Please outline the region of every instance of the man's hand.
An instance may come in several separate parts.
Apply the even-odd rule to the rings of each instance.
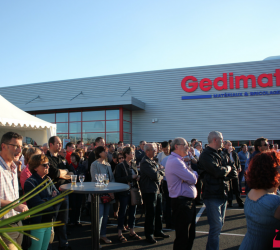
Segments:
[[[110,196],[113,200],[114,198],[114,193],[109,193]]]
[[[164,166],[160,165],[159,164],[159,169],[163,170],[164,168],[165,170]]]
[[[133,176],[132,174],[132,179],[135,179],[139,176],[135,174]]]
[[[140,179],[140,175],[139,174],[136,180],[137,181],[141,180]]]
[[[54,190],[52,194],[52,197],[55,197],[57,194],[58,193]]]
[[[21,204],[15,208],[14,209],[15,211],[20,212],[24,212],[29,210],[27,206],[23,204]]]
[[[71,179],[71,175],[66,175],[62,177],[59,178],[63,179],[67,179],[65,180]]]
[[[187,157],[183,159],[185,160],[183,161],[187,162],[191,161],[190,157]]]

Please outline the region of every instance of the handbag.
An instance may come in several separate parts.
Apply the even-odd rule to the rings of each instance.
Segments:
[[[141,192],[139,188],[131,187],[130,189],[131,201],[131,205],[134,206],[138,205],[142,205],[142,199]],[[128,176],[128,173],[124,164],[125,163],[122,163],[127,176]],[[130,182],[128,182],[128,185],[131,186]]]
[[[111,202],[113,200],[109,194],[107,193],[100,195],[101,202],[104,204]],[[101,174],[101,171],[98,172]]]
[[[104,194],[100,195],[100,198],[103,204],[111,202],[112,200],[111,196],[108,194]]]

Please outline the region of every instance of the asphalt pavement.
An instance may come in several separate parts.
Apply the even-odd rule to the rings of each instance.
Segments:
[[[145,241],[144,230],[144,216],[137,224],[135,230],[137,234],[143,238],[143,240],[130,240],[129,237],[129,233],[124,233],[124,235],[128,240],[126,243],[119,242],[117,235],[117,220],[111,217],[107,227],[107,237],[112,240],[112,244],[101,244],[103,249],[114,249],[121,248],[122,250],[137,249],[160,249],[162,250],[173,249],[173,242],[175,238],[175,230],[168,230],[164,229],[165,233],[170,235],[171,237],[167,239],[155,238],[158,242],[155,244],[150,244]],[[237,203],[233,200],[233,208],[227,208],[225,222],[220,238],[220,249],[237,250],[239,247],[247,231],[244,210],[239,208]],[[73,250],[91,250],[91,230],[90,217],[84,212],[81,217],[82,227],[67,227],[69,235],[68,234],[69,244]],[[204,205],[197,206],[197,213],[196,236],[193,247],[194,250],[205,250],[207,242],[209,227],[207,219],[207,210]],[[57,250],[58,244],[56,237],[52,248]],[[139,220],[141,213],[139,209],[136,216]],[[245,201],[245,196],[243,196],[243,200]]]

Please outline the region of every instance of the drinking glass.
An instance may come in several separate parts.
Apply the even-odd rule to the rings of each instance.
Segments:
[[[96,183],[95,186],[99,186],[99,174],[95,174]]]
[[[106,188],[108,186],[109,182],[109,178],[107,177],[105,177],[103,181]]]
[[[79,175],[79,180],[81,183],[80,187],[83,187],[83,184],[85,177],[84,175]]]
[[[99,178],[100,186],[103,186],[103,183],[102,183],[104,179],[104,175],[102,174],[100,174]]]
[[[71,175],[71,185],[76,185],[77,177],[77,175]]]

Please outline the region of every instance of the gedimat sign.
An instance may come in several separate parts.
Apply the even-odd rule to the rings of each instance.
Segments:
[[[223,76],[215,78],[213,82],[208,78],[203,78],[198,82],[197,78],[193,76],[188,76],[184,77],[181,83],[181,86],[183,90],[189,93],[194,92],[199,86],[202,91],[209,91],[214,86],[215,90],[222,91],[230,89],[240,89],[240,82],[243,81],[243,88],[246,89],[248,88],[248,82],[250,79],[252,88],[256,88],[258,83],[259,86],[264,88],[269,87],[273,87],[273,77],[277,78],[276,79],[276,86],[280,86],[280,69],[276,69],[274,75],[273,73],[269,74],[265,73],[261,74],[257,77],[254,75],[249,75],[245,76],[245,75],[236,76],[232,73],[226,74],[228,73],[223,73]],[[229,77],[229,82],[228,80]]]

